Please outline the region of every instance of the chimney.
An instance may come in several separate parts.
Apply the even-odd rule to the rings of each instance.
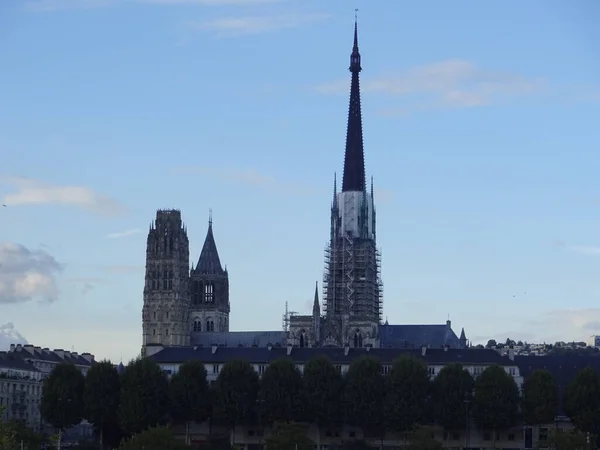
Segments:
[[[426,346],[422,346],[421,349],[421,355],[424,356],[426,355],[427,348]]]
[[[14,352],[15,350],[15,344],[10,344],[10,352]]]
[[[344,355],[347,356],[348,356],[349,352],[349,348],[350,348],[348,344],[347,343],[344,347]]]
[[[34,346],[30,344],[26,344],[25,346],[24,344],[24,349],[31,354],[35,353],[34,352]]]
[[[54,353],[61,359],[64,359],[65,353],[63,349],[54,349],[53,352]]]
[[[507,353],[510,360],[513,361],[514,361],[515,355],[514,350],[513,348],[509,348],[508,353]]]
[[[212,344],[211,350],[213,355],[214,354],[215,354],[217,350],[218,346],[216,344]]]
[[[273,346],[270,342],[267,346],[268,351],[271,351],[273,347]]]
[[[22,344],[17,344],[16,349],[16,351],[22,351]]]
[[[287,355],[289,356],[291,354],[293,346],[291,345],[293,344],[287,344]]]
[[[42,349],[40,346],[35,346],[34,349],[36,353],[41,353]]]
[[[70,358],[71,356],[71,352],[69,351],[64,351],[64,358],[67,359],[65,358]]]
[[[449,347],[448,345],[444,345],[443,348],[444,346],[444,352],[447,352]]]
[[[78,358],[78,353],[76,352],[71,352],[71,354],[74,358]]]

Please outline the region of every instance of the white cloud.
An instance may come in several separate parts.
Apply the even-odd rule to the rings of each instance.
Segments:
[[[449,108],[462,108],[482,106],[503,102],[515,97],[534,93],[543,89],[543,82],[538,79],[530,79],[507,72],[485,70],[468,61],[460,60],[448,60],[412,68],[398,74],[365,79],[361,84],[362,91],[401,97],[405,100],[396,112],[401,113],[411,110],[419,110]],[[335,82],[317,86],[317,91],[326,94],[342,92],[346,94],[349,82],[345,79]],[[395,109],[391,108],[385,111],[388,114],[393,113]]]
[[[117,232],[111,233],[106,236],[108,239],[116,239],[138,234],[142,231],[141,230],[136,228],[137,229],[130,229],[119,232]]]
[[[67,10],[80,10],[100,8],[128,3],[132,3],[149,4],[171,6],[178,5],[203,5],[208,6],[237,5],[241,6],[255,4],[271,3],[280,2],[286,0],[27,0],[24,4],[26,10],[33,12],[51,12]]]
[[[600,255],[600,246],[586,245],[575,245],[567,244],[561,241],[555,243],[556,246],[564,248],[565,250],[577,253],[589,255]]]
[[[21,344],[23,345],[28,343],[24,336],[19,333],[15,328],[13,322],[8,322],[0,326],[0,351],[4,351],[9,349],[11,344]]]
[[[16,303],[29,301],[36,299],[52,302],[57,299],[58,293],[58,288],[56,280],[57,275],[61,272],[63,267],[53,256],[41,249],[31,250],[22,245],[14,243],[2,243],[0,247],[0,303]]]
[[[43,204],[73,206],[104,215],[116,215],[124,212],[124,207],[115,201],[84,186],[54,185],[37,180],[19,177],[1,177],[0,184],[5,184],[11,186],[15,192],[5,194],[2,198],[2,203],[8,206],[25,205],[39,205]]]
[[[318,21],[328,19],[331,15],[314,13],[316,14],[291,14],[264,16],[248,16],[219,18],[213,20],[196,23],[190,23],[190,27],[195,29],[207,31],[215,32],[217,37],[235,37],[243,35],[257,34],[271,32],[291,28],[297,28]]]

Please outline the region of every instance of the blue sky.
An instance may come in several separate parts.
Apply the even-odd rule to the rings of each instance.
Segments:
[[[286,300],[294,311],[309,312],[315,281],[322,278],[334,170],[341,172],[350,79],[348,71],[354,8],[359,8],[359,37],[363,66],[361,78],[367,172],[375,178],[379,244],[383,252],[384,313],[391,323],[443,323],[449,315],[455,328],[476,341],[510,337],[535,341],[583,339],[600,331],[600,191],[599,164],[600,62],[598,56],[600,4],[595,0],[568,2],[553,0],[489,2],[392,2],[292,0],[18,0],[0,2],[0,195],[5,206],[0,209],[0,329],[5,341],[21,336],[35,345],[89,351],[101,357],[129,359],[139,352],[146,230],[157,208],[180,207],[189,231],[193,260],[198,258],[212,207],[217,246],[230,272],[232,330],[280,329]]]

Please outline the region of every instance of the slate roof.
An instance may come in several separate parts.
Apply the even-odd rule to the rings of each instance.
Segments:
[[[221,275],[225,273],[222,267],[213,233],[212,218],[209,221],[209,225],[207,233],[201,252],[197,265],[193,272],[199,274],[212,274]]]
[[[257,364],[267,364],[271,361],[278,359],[290,359],[297,363],[302,364],[317,356],[326,356],[335,364],[348,364],[361,356],[372,356],[378,358],[382,364],[391,364],[394,359],[403,354],[410,354],[423,359],[430,365],[460,363],[464,365],[493,364],[508,366],[514,366],[514,362],[492,349],[427,349],[423,357],[421,349],[355,348],[348,348],[348,355],[345,348],[306,348],[292,347],[290,356],[287,353],[288,347],[280,347],[265,348],[257,347],[216,347],[213,354],[213,347],[167,347],[149,357],[159,363],[165,364],[174,363],[180,363],[191,360],[199,360],[205,363],[225,363],[232,360],[241,359]]]
[[[11,353],[2,351],[0,354],[0,369],[9,369],[30,371],[35,372],[39,372],[39,370],[29,363],[24,360],[19,356],[17,356]]]
[[[283,346],[286,345],[287,336],[284,331],[235,331],[231,332],[192,332],[191,339],[192,344],[206,346],[216,345],[228,347],[239,347],[237,346],[250,347],[254,346],[261,347],[266,347],[270,344],[274,346],[279,345]]]
[[[552,373],[558,385],[560,398],[562,399],[566,385],[574,378],[579,371],[589,366],[600,373],[600,356],[570,355],[532,356],[525,356],[515,355],[515,362],[518,366],[521,375],[526,378],[537,369],[546,369]]]
[[[53,363],[58,363],[65,362],[74,364],[80,366],[91,366],[93,363],[87,360],[84,356],[85,355],[93,358],[93,356],[87,353],[79,354],[59,349],[51,350],[47,348],[36,347],[32,345],[29,344],[25,345],[18,345],[16,346],[8,352],[1,352],[12,356],[16,359],[20,359],[24,361],[31,360],[40,360]],[[62,358],[60,355],[58,352],[62,352]]]
[[[451,328],[449,323],[441,325],[379,325],[380,348],[419,348],[422,346],[428,346],[432,348],[440,348],[445,345],[454,348],[461,348],[462,346],[459,339]]]

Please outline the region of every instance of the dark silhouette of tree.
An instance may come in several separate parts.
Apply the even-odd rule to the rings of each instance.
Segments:
[[[349,425],[361,426],[365,432],[371,434],[376,433],[380,435],[384,430],[385,412],[383,406],[386,393],[386,388],[379,360],[372,357],[363,356],[350,364],[345,381],[344,406],[346,413],[346,420]]]
[[[422,425],[429,423],[431,419],[430,408],[431,383],[429,379],[428,368],[424,361],[408,355],[403,355],[393,361],[390,373],[386,380],[386,388],[384,405],[386,424],[387,428],[398,432],[405,433],[412,430],[417,424]]]
[[[101,361],[91,367],[88,371],[85,379],[84,400],[84,418],[94,425],[100,437],[100,446],[104,449],[104,438],[105,432],[118,425],[118,411],[120,400],[120,378],[116,369],[110,361]]]
[[[121,443],[119,450],[186,450],[192,448],[174,436],[169,428],[161,426],[162,427],[154,427],[134,435]]]
[[[259,396],[261,407],[262,418],[266,423],[300,421],[303,417],[303,399],[304,392],[302,375],[292,361],[285,359],[280,359],[272,362],[267,366],[262,377]]]
[[[443,445],[439,441],[435,439],[434,430],[431,426],[418,426],[408,433],[408,444],[404,448],[407,450],[443,450]]]
[[[344,388],[343,379],[340,371],[336,369],[329,359],[325,357],[318,357],[307,362],[304,368],[304,372],[303,376],[305,396],[305,418],[310,422],[314,422],[321,426],[330,426],[338,424],[343,421],[341,403],[343,398]]]
[[[186,434],[185,435],[185,442],[189,445],[189,425],[191,421],[203,422],[209,417],[209,388],[207,378],[207,373],[204,364],[197,360],[191,360],[181,365],[177,373],[172,376],[169,385],[170,409],[171,419],[177,423],[185,423]]]
[[[84,402],[83,398],[85,385],[85,379],[83,374],[77,369],[75,365],[67,363],[61,363],[56,366],[44,380],[42,396],[40,406],[40,412],[43,419],[59,431],[58,445],[59,449],[62,438],[62,432],[67,429],[82,422],[84,410]]]
[[[467,427],[467,407],[472,401],[473,392],[475,381],[469,372],[461,364],[449,364],[441,369],[439,373],[434,379],[432,383],[432,392],[433,414],[435,422],[446,430],[465,430]]]
[[[522,391],[522,410],[524,422],[529,425],[534,425],[545,424],[553,422],[558,412],[558,405],[559,397],[557,384],[552,373],[544,369],[537,369],[530,374],[524,381]]]
[[[152,427],[165,424],[167,420],[169,403],[168,389],[169,385],[167,377],[158,365],[149,358],[132,360],[126,367],[121,378],[120,404],[118,413],[122,430],[130,434],[138,433]]]
[[[497,365],[491,365],[484,370],[475,381],[473,417],[477,427],[481,430],[492,430],[495,441],[496,430],[508,429],[516,425],[518,420],[520,397],[519,390],[513,378],[505,371],[504,367]]]
[[[489,339],[485,347],[488,348],[493,348],[497,346],[498,345],[495,339]]]
[[[557,450],[580,450],[588,448],[588,444],[587,435],[575,429],[571,430],[565,430],[549,429],[548,438],[537,442],[535,446],[536,450],[546,449]]]
[[[278,422],[274,424],[271,434],[270,434],[265,441],[265,446],[267,450],[313,450],[315,444],[311,439],[307,437],[307,426],[294,423],[290,423]]]
[[[564,408],[565,412],[577,429],[583,432],[592,434],[596,436],[600,436],[600,375],[593,369],[589,367],[581,370],[566,387],[564,398]]]
[[[226,363],[220,371],[214,390],[214,408],[213,412],[214,418],[230,427],[235,433],[235,426],[248,423],[255,417],[256,410],[256,406],[260,384],[258,375],[250,363],[244,360],[236,360]]]

